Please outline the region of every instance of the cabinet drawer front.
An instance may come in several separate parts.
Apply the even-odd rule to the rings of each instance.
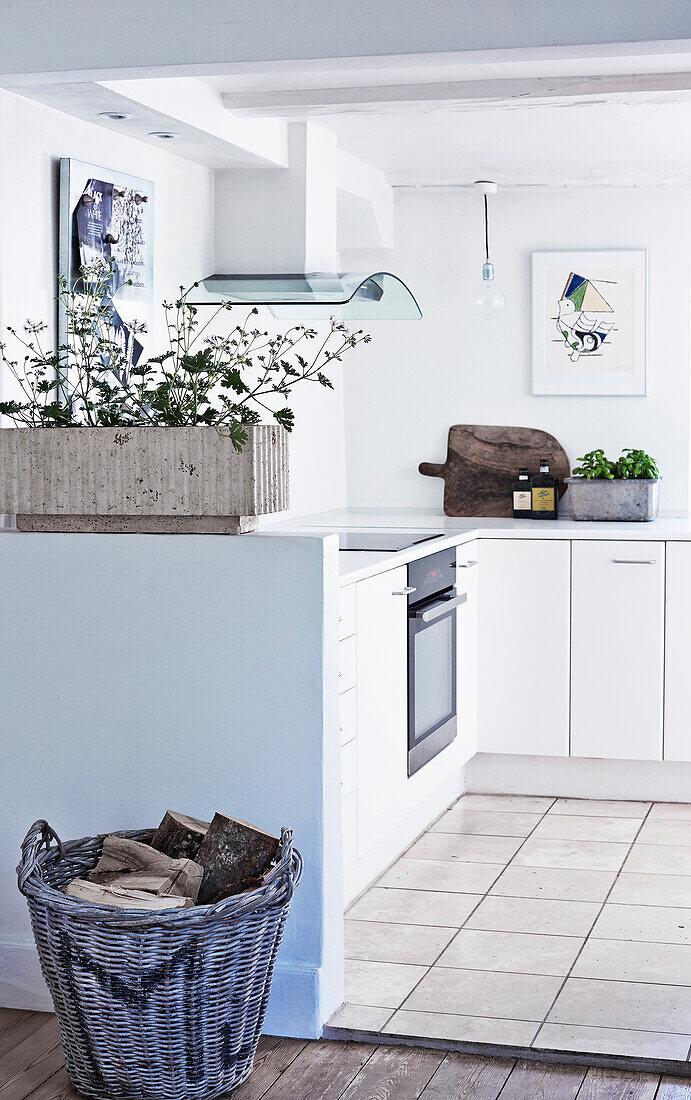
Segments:
[[[339,642],[339,692],[343,693],[353,688],[356,683],[356,648],[355,637],[352,636]]]
[[[341,745],[345,745],[356,738],[357,726],[356,689],[353,688],[340,695],[339,700],[340,736],[340,741]]]
[[[357,792],[353,792],[342,800],[342,828],[343,864],[345,869],[355,864],[357,857],[357,849],[358,845],[357,838]]]
[[[355,633],[356,625],[356,589],[354,584],[346,587],[341,588],[339,592],[339,639],[347,638]]]
[[[356,791],[357,783],[357,741],[353,740],[341,748],[341,792],[343,798]]]
[[[665,555],[665,545],[661,542],[574,540],[572,562],[572,701],[571,755],[615,759],[661,760],[662,756],[662,721]]]

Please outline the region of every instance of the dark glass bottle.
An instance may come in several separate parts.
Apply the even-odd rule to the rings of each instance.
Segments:
[[[513,518],[531,518],[531,488],[528,469],[522,467],[519,471],[518,480],[513,483]]]
[[[531,518],[542,520],[557,520],[558,497],[557,492],[557,479],[549,473],[549,461],[545,459],[540,459],[540,473],[531,479],[531,493],[532,499]]]

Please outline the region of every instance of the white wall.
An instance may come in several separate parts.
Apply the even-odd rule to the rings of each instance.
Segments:
[[[490,230],[498,283],[506,293],[506,308],[499,318],[489,322],[474,318],[468,304],[470,292],[481,280],[482,247],[482,207],[477,193],[461,190],[397,192],[395,204],[395,248],[392,254],[360,254],[349,257],[356,271],[382,263],[405,279],[418,298],[424,314],[422,322],[380,322],[369,326],[374,339],[345,368],[348,497],[350,506],[441,507],[442,481],[423,477],[416,471],[420,460],[444,461],[447,429],[452,423],[511,424],[547,429],[561,441],[571,461],[597,445],[614,452],[625,446],[643,446],[657,458],[663,473],[661,509],[675,514],[689,509],[689,408],[691,188],[608,189],[502,191],[492,203]],[[635,248],[648,249],[649,311],[648,397],[535,397],[531,395],[531,251],[543,249]]]
[[[0,323],[21,326],[27,316],[53,323],[55,312],[56,275],[58,267],[59,158],[68,157],[83,160],[152,180],[155,184],[154,279],[155,333],[163,351],[163,311],[156,306],[176,294],[180,285],[188,286],[196,279],[210,272],[213,260],[212,225],[213,175],[210,170],[158,149],[7,92],[0,91]]]
[[[288,510],[275,517],[277,521],[321,511],[345,507],[347,503],[345,457],[344,391],[344,376],[362,349],[357,349],[344,357],[343,365],[335,365],[327,371],[334,384],[334,391],[328,390],[315,383],[305,383],[295,389],[289,400],[296,417],[295,427],[289,438],[290,506]],[[268,516],[263,525],[272,521]],[[320,333],[325,330],[320,326]]]
[[[3,729],[13,731],[3,757],[3,785],[0,811],[0,1005],[35,1009],[50,1007],[35,962],[27,905],[17,890],[15,871],[22,839],[34,819],[46,818],[64,840],[121,828],[154,827],[169,807],[209,820],[216,809],[249,820],[277,834],[283,825],[290,826],[306,863],[280,951],[266,1027],[268,1034],[318,1037],[323,1023],[342,1002],[342,879],[340,829],[340,754],[338,734],[337,544],[335,538],[34,534],[0,533],[0,606],[13,634],[0,662],[0,693]]]

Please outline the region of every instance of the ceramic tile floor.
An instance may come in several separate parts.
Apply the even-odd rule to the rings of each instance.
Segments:
[[[440,818],[345,914],[346,1002],[330,1021],[331,1028],[483,1044],[689,1062],[691,1043],[691,804],[600,801],[524,796],[465,795]]]

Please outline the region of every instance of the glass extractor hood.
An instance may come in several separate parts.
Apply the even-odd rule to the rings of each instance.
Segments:
[[[331,274],[318,272],[303,274],[214,274],[196,284],[188,293],[187,300],[197,306],[232,304],[268,307],[275,317],[297,320],[311,319],[315,322],[332,316],[339,319],[364,321],[384,319],[398,320],[421,319],[422,313],[414,295],[398,277],[388,272]]]

